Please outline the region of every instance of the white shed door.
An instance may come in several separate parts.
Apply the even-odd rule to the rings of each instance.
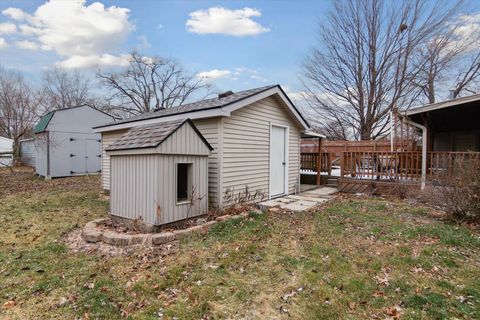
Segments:
[[[70,175],[79,174],[84,174],[86,170],[85,157],[85,140],[78,138],[69,138],[70,144],[69,142],[70,148]]]
[[[272,126],[270,143],[270,189],[271,197],[274,197],[282,195],[286,193],[286,171],[287,167],[286,162],[287,156],[286,139],[286,135],[287,129],[283,127]]]
[[[95,139],[86,139],[86,172],[89,173],[97,173],[101,171],[101,143],[99,140]]]

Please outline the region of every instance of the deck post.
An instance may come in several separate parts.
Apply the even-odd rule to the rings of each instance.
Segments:
[[[422,168],[421,183],[421,187],[422,191],[424,189],[426,185],[427,165],[427,141],[426,141],[428,136],[427,127],[416,123],[404,117],[404,121],[414,127],[418,128],[423,131],[422,132]]]
[[[323,138],[319,137],[318,147],[317,164],[317,173],[316,182],[317,186],[320,186],[321,182],[321,170],[322,156],[321,147],[322,139]]]

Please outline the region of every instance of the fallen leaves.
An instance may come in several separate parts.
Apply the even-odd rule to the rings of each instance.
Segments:
[[[304,288],[305,287],[300,287],[294,290],[291,290],[291,291],[283,295],[281,298],[283,301],[288,302],[289,299],[293,297],[302,292],[303,292]]]
[[[95,285],[93,282],[88,282],[84,284],[84,288],[89,289],[93,289]]]
[[[382,268],[383,275],[376,275],[374,278],[379,285],[384,286],[384,287],[389,286],[390,283],[389,282],[390,278],[389,274],[391,270],[389,269],[391,268]]]
[[[401,309],[399,306],[391,306],[393,307],[388,307],[386,310],[386,314],[390,317],[394,319],[400,319],[400,315]]]
[[[349,301],[348,303],[348,307],[350,311],[352,311],[356,309],[356,303],[352,301]]]
[[[5,309],[9,309],[15,306],[16,305],[16,301],[14,300],[8,300],[10,301],[6,301],[3,305],[4,310]]]

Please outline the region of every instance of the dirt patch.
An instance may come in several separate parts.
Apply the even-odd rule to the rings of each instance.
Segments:
[[[6,196],[24,192],[47,192],[69,190],[76,190],[80,191],[100,189],[100,179],[98,175],[87,176],[69,177],[46,180],[42,177],[35,175],[33,168],[27,167],[16,167],[12,169],[0,168],[0,196]]]
[[[76,253],[82,253],[97,254],[110,257],[121,256],[136,254],[140,251],[148,250],[152,255],[159,256],[165,256],[177,252],[179,248],[179,241],[174,241],[167,244],[147,248],[141,245],[133,245],[125,247],[121,247],[107,244],[103,242],[91,243],[85,241],[81,236],[82,230],[80,229],[75,229],[66,235],[60,240],[68,246],[71,252]]]

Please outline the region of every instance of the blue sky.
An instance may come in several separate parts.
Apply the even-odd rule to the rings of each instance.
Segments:
[[[39,83],[43,70],[59,65],[66,68],[79,68],[93,77],[98,68],[106,69],[120,67],[126,64],[128,53],[135,49],[147,56],[157,55],[176,59],[188,70],[211,82],[220,90],[238,90],[278,83],[282,85],[293,98],[294,93],[302,90],[299,78],[301,62],[311,47],[317,44],[317,34],[319,23],[324,23],[326,15],[333,5],[330,0],[272,1],[145,1],[113,1],[109,0],[89,1],[48,0],[17,1],[1,0],[0,5],[0,65],[5,68],[16,69],[25,73],[30,80]],[[469,1],[464,12],[470,16],[468,32],[478,32],[480,28],[480,1]]]
[[[0,65],[7,68],[18,69],[38,80],[44,68],[50,68],[58,64],[70,67],[79,66],[88,72],[98,69],[94,61],[103,61],[103,68],[122,63],[120,57],[135,48],[146,55],[158,55],[178,59],[190,72],[206,72],[209,80],[222,90],[238,90],[275,83],[279,83],[294,91],[299,89],[298,73],[302,59],[316,40],[316,33],[319,20],[327,13],[331,5],[329,1],[114,1],[100,0],[104,7],[97,7],[98,16],[86,16],[94,1],[88,1],[76,7],[74,13],[65,11],[65,3],[43,6],[46,1],[4,1],[0,2],[0,36],[5,40],[0,52]],[[237,25],[222,26],[222,14],[235,14],[241,18]],[[119,10],[111,16],[111,25],[101,23],[89,30],[90,26],[109,14],[113,5]],[[187,22],[196,11],[199,17],[187,31]],[[221,12],[208,11],[217,7],[223,8]],[[16,24],[16,31],[12,33],[11,24]],[[211,27],[213,20],[215,25],[212,30],[201,29]],[[35,13],[39,6],[43,8],[41,13]],[[33,28],[21,29],[22,24]],[[91,45],[102,48],[87,48]],[[82,21],[84,13],[86,24]],[[245,28],[240,23],[246,23]]]

